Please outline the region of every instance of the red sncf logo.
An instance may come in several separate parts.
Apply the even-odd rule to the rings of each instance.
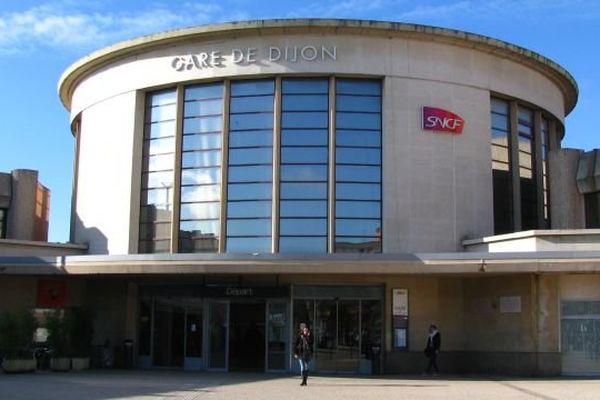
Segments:
[[[429,107],[423,107],[423,116],[422,125],[424,130],[429,130],[445,132],[449,132],[455,134],[461,134],[465,123],[461,117],[449,111],[437,108]]]

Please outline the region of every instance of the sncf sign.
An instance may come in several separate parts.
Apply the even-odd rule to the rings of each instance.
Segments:
[[[465,121],[459,116],[446,110],[430,107],[423,107],[422,118],[422,125],[424,130],[429,130],[447,132],[454,134],[461,134],[464,126]]]

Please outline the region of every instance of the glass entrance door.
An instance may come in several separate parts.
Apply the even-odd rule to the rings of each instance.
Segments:
[[[267,371],[282,371],[286,369],[286,365],[288,350],[288,341],[289,333],[287,329],[288,313],[288,306],[287,302],[281,301],[267,301],[267,353],[266,357],[267,363]]]
[[[208,320],[207,339],[208,359],[207,368],[215,370],[227,370],[228,366],[228,357],[229,303],[222,301],[208,302]]]

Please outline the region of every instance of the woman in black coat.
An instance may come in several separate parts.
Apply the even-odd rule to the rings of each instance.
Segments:
[[[300,330],[295,342],[294,351],[294,358],[298,359],[300,366],[301,373],[302,379],[301,386],[307,386],[308,370],[308,366],[312,355],[313,337],[310,331],[305,323],[300,323]]]

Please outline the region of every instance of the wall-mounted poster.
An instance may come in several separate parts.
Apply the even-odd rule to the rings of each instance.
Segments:
[[[392,344],[394,349],[405,350],[408,348],[408,317],[409,313],[408,302],[408,289],[393,288],[392,291]]]

